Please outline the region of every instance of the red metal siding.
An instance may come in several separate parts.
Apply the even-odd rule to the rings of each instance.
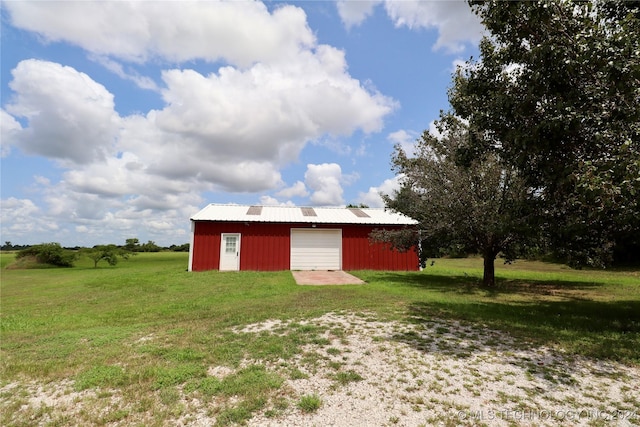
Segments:
[[[219,267],[221,233],[241,233],[240,252],[240,270],[274,271],[288,270],[289,266],[290,240],[289,242],[290,228],[289,224],[261,223],[210,222],[196,221],[194,229],[194,241],[192,271],[200,271],[218,269]]]
[[[277,271],[282,270],[288,270],[290,261],[289,256],[290,251],[289,226],[285,224],[267,223],[249,223],[249,225],[244,225],[241,244],[240,265],[241,270]]]
[[[375,226],[343,226],[342,241],[343,270],[358,270],[362,269],[377,270],[404,271],[415,271],[419,269],[419,265],[418,256],[415,248],[405,252],[394,250],[388,244],[378,243],[372,243],[369,239],[369,234],[375,229],[397,229],[402,227],[385,226],[387,227]]]
[[[211,222],[195,222],[194,227],[193,245],[192,252],[192,271],[201,271],[205,270],[218,269],[219,265],[221,232],[220,231],[220,224]]]
[[[194,240],[192,252],[192,271],[214,270],[219,268],[220,246],[221,233],[241,233],[240,270],[277,271],[290,269],[290,240],[291,228],[311,228],[305,224],[213,222],[196,221],[194,225]],[[393,250],[388,245],[377,243],[371,245],[368,236],[373,229],[382,227],[330,224],[318,224],[317,228],[342,229],[342,269],[347,270],[369,269],[376,270],[418,270],[418,258],[415,249],[403,253]],[[389,229],[399,227],[383,227]]]

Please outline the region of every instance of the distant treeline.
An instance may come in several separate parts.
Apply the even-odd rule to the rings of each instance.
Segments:
[[[134,238],[130,239],[127,239],[125,245],[115,245],[131,252],[159,252],[163,251],[184,252],[189,252],[189,243],[186,243],[178,245],[173,244],[167,247],[160,246],[150,240],[146,243],[140,244],[138,238]],[[0,248],[3,251],[22,251],[38,245],[27,245],[13,244],[9,241],[6,241]],[[64,249],[78,251],[84,249],[88,249],[90,248],[79,246],[75,246],[71,247],[64,247]],[[93,247],[101,246],[102,245],[97,245]]]

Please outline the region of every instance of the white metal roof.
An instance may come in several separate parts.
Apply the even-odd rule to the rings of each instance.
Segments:
[[[313,207],[313,212],[308,212],[309,207],[304,207],[308,214],[315,212],[316,216],[304,216],[303,207],[285,206],[260,206],[256,209],[248,205],[210,204],[191,217],[192,221],[264,222],[285,223],[313,223],[336,224],[362,224],[395,225],[414,225],[418,222],[405,215],[379,208],[367,208],[353,209],[341,207]],[[259,211],[259,214],[247,214],[251,207],[253,212]]]

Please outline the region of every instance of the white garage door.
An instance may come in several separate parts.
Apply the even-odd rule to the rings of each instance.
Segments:
[[[341,270],[341,257],[342,237],[341,230],[325,229],[291,229],[291,261],[290,259],[291,270]]]

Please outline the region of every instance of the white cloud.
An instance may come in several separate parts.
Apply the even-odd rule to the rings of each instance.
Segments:
[[[137,86],[142,89],[149,90],[156,92],[159,92],[160,90],[156,83],[149,77],[142,76],[134,70],[129,70],[125,71],[123,65],[105,56],[94,55],[90,55],[90,59],[98,63],[124,80],[132,81]]]
[[[343,196],[342,181],[342,173],[340,165],[333,163],[324,163],[319,165],[311,164],[307,164],[307,170],[305,174],[305,182],[309,189],[313,191],[311,195],[310,200],[313,205],[324,206],[332,206],[344,204]]]
[[[174,224],[168,221],[164,220],[148,220],[144,222],[144,225],[150,229],[155,232],[161,232],[163,233],[171,230],[174,228]]]
[[[290,200],[286,202],[281,202],[277,199],[267,195],[265,195],[260,197],[260,203],[261,205],[270,206],[295,206],[295,204],[291,201]]]
[[[360,192],[358,196],[358,203],[362,203],[370,207],[375,208],[385,207],[381,194],[392,195],[397,190],[399,190],[400,186],[399,182],[402,176],[397,176],[386,180],[378,187],[370,187],[367,192]]]
[[[163,200],[158,200],[156,205],[160,209],[142,208],[124,198],[107,200],[96,195],[76,192],[67,188],[64,180],[45,191],[45,201],[46,209],[41,210],[38,219],[50,224],[59,224],[60,228],[54,236],[65,244],[90,246],[97,243],[122,243],[128,238],[137,237],[144,241],[151,239],[156,241],[160,244],[167,245],[178,242],[186,242],[189,224],[188,218],[200,209],[202,198],[193,192],[180,195],[169,195]],[[167,205],[172,207],[167,210]]]
[[[136,209],[165,212],[184,203],[184,195],[207,191],[257,192],[282,187],[280,168],[295,160],[306,143],[326,134],[348,134],[358,129],[369,132],[381,129],[383,117],[394,108],[394,102],[380,94],[367,91],[347,73],[344,52],[324,46],[300,56],[299,62],[279,67],[259,63],[245,72],[228,66],[206,77],[192,70],[169,70],[164,73],[166,87],[162,93],[167,107],[146,114],[120,117],[114,112],[113,95],[85,74],[59,64],[35,60],[22,61],[14,71],[14,79],[10,84],[15,93],[3,116],[3,142],[17,145],[26,152],[60,160],[68,170],[63,173],[63,181],[52,185],[64,198],[48,193],[52,216],[74,221],[84,218],[94,221],[102,220],[119,229],[133,230],[133,222],[110,219],[108,215],[130,206]],[[28,119],[28,126],[24,128],[8,113]]]
[[[22,217],[29,220],[39,212],[39,208],[29,199],[19,199],[12,197],[9,198],[4,200],[3,199],[0,205],[0,211],[2,214],[2,223],[20,217]]]
[[[40,208],[31,199],[19,199],[11,197],[0,201],[0,218],[1,232],[2,236],[10,236],[12,240],[20,239],[31,234],[36,235],[40,233],[47,233],[56,229],[56,223],[45,218]],[[40,240],[32,243],[43,243]]]
[[[364,0],[357,1],[349,0],[338,0],[336,5],[338,10],[339,15],[343,23],[348,29],[354,26],[360,25],[365,19],[372,15],[375,7],[383,1],[381,0],[370,0],[372,1]]]
[[[72,68],[55,63],[31,59],[20,62],[12,72],[13,78],[9,85],[15,94],[11,102],[5,109],[14,116],[28,119],[28,126],[20,131],[13,131],[13,135],[9,139],[10,143],[18,146],[28,153],[81,164],[103,159],[113,150],[120,118],[114,110],[113,95],[87,75]]]
[[[35,183],[38,184],[43,187],[48,187],[51,183],[50,179],[42,176],[36,175],[33,178]]]
[[[478,18],[464,0],[443,1],[405,0],[401,1],[390,0],[358,1],[340,0],[337,3],[338,12],[344,25],[349,28],[355,25],[360,25],[367,18],[372,15],[377,4],[384,2],[384,6],[388,16],[397,28],[405,26],[411,29],[437,29],[439,35],[433,49],[439,49],[443,48],[451,52],[458,52],[464,49],[464,43],[476,43],[480,40],[483,28]]]
[[[345,185],[349,186],[355,183],[360,179],[360,174],[355,171],[349,174],[342,174],[341,177],[341,183]]]
[[[5,157],[9,155],[11,150],[11,145],[16,142],[16,137],[22,128],[20,124],[14,117],[7,113],[4,109],[0,109],[0,157]]]
[[[395,145],[399,145],[403,149],[406,154],[410,156],[414,155],[416,140],[418,138],[419,134],[414,131],[410,130],[399,130],[388,134],[387,139]]]
[[[276,193],[277,196],[289,199],[295,197],[305,197],[309,195],[309,193],[305,185],[302,181],[297,181],[295,184]]]
[[[436,49],[444,48],[453,52],[458,52],[464,49],[464,43],[470,42],[476,43],[480,40],[483,29],[479,19],[472,11],[467,2],[461,0],[451,1],[422,1],[418,0],[396,1],[385,1],[385,7],[389,16],[397,27],[405,26],[411,29],[422,28],[437,28],[439,36],[434,47]]]
[[[197,59],[212,61],[223,59],[234,65],[247,67],[257,62],[286,62],[315,43],[315,36],[306,23],[306,15],[301,8],[285,5],[270,13],[262,2],[247,2],[205,1],[201,2],[75,1],[54,2],[6,2],[5,6],[9,12],[14,26],[38,33],[47,41],[67,41],[95,54],[113,56],[129,61],[143,62],[151,58],[158,57],[171,62],[181,62]]]
[[[324,135],[348,135],[359,129],[365,132],[379,131],[383,125],[383,118],[395,108],[395,101],[376,93],[369,92],[347,74],[343,52],[327,46],[321,46],[314,55],[310,51],[299,57],[298,62],[275,67],[262,63],[244,71],[229,67],[220,68],[219,72],[204,76],[192,70],[170,70],[162,74],[167,87],[162,94],[167,105],[163,110],[151,112],[147,117],[165,136],[154,139],[164,146],[162,150],[153,149],[156,159],[150,169],[159,174],[196,175],[230,191],[258,191],[273,188],[280,183],[279,167],[295,160],[305,144]]]
[[[277,199],[270,196],[265,195],[260,197],[260,203],[261,205],[270,206],[278,206],[280,203]]]
[[[24,152],[55,160],[62,167],[61,180],[52,182],[43,177],[33,178],[42,201],[32,200],[40,218],[32,224],[9,215],[3,231],[12,226],[45,230],[59,224],[56,236],[77,245],[99,239],[108,244],[131,237],[159,236],[167,245],[174,238],[182,239],[188,224],[187,218],[199,210],[204,191],[259,192],[284,187],[280,170],[295,160],[308,142],[382,130],[385,118],[398,107],[397,102],[349,75],[344,52],[331,46],[318,45],[301,8],[284,5],[271,12],[260,2],[10,2],[6,5],[12,24],[37,33],[45,42],[64,41],[86,48],[89,58],[141,88],[160,91],[164,104],[161,108],[122,118],[115,110],[113,93],[86,74],[64,64],[32,59],[20,62],[13,71],[9,101],[2,111],[2,155],[9,155],[12,145]],[[310,165],[305,180],[275,194],[285,199],[310,196],[313,204],[342,205],[342,185],[350,181],[337,164]],[[162,72],[163,88],[137,72],[131,61],[142,62],[152,59],[156,64],[171,63],[173,68]],[[206,75],[187,68],[186,60],[221,61],[226,65]],[[267,195],[267,202],[282,203]]]

